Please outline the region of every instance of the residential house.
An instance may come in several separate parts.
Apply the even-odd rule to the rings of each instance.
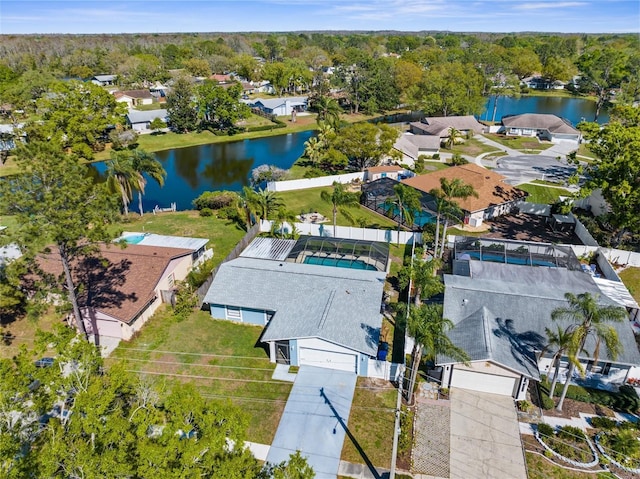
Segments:
[[[474,116],[468,115],[466,116],[427,117],[419,122],[414,122],[410,123],[410,132],[419,135],[430,135],[439,137],[442,142],[449,137],[449,133],[452,128],[458,131],[463,135],[472,134],[478,134],[484,132],[485,126],[478,122]]]
[[[140,89],[138,90],[132,90],[118,91],[113,93],[115,97],[117,102],[121,102],[126,103],[129,108],[142,105],[148,105],[154,103],[154,97],[151,92],[147,89]]]
[[[279,116],[290,116],[293,111],[298,113],[306,111],[308,106],[308,96],[303,96],[301,97],[288,97],[264,99],[259,98],[251,100],[242,100],[252,108],[255,108],[260,110],[267,114]]]
[[[19,123],[17,124],[0,124],[0,152],[7,152],[14,149],[16,146],[16,139],[23,140],[26,136],[23,130],[24,123]]]
[[[375,362],[380,340],[382,322],[381,305],[388,260],[388,245],[384,243],[302,236],[299,240],[256,238],[238,258],[221,264],[203,301],[214,318],[265,326],[261,341],[268,344],[270,361],[297,366],[309,365],[353,372],[368,377]]]
[[[8,103],[5,103],[0,105],[0,116],[3,116],[10,117],[14,110],[15,109],[13,105]]]
[[[439,153],[441,141],[438,136],[424,135],[418,135],[410,133],[405,133],[398,137],[393,146],[394,149],[402,154],[402,158],[399,163],[405,164],[411,167],[421,155],[432,156]]]
[[[91,80],[91,82],[97,85],[102,86],[108,86],[115,85],[117,79],[117,75],[95,75]]]
[[[159,109],[157,110],[150,110],[144,111],[130,110],[126,116],[127,124],[134,130],[140,133],[147,133],[151,132],[150,125],[154,119],[159,118],[166,123],[168,123],[167,109]]]
[[[124,231],[115,241],[122,241],[128,244],[144,246],[162,247],[182,249],[188,249],[192,251],[191,257],[193,265],[197,266],[200,262],[213,257],[213,250],[205,248],[209,241],[208,239],[188,237],[161,235],[153,233],[129,232]]]
[[[531,76],[521,80],[521,84],[529,88],[539,90],[560,90],[565,89],[566,83],[559,80],[552,81],[548,79],[541,76]]]
[[[582,134],[567,121],[555,115],[549,114],[527,113],[525,114],[504,116],[502,119],[502,127],[500,131],[508,135],[521,136],[536,136],[543,140],[555,142],[566,141],[566,140],[579,142]]]
[[[621,304],[603,294],[589,274],[573,268],[578,260],[568,261],[569,269],[560,264],[553,267],[547,265],[556,262],[559,248],[551,245],[510,242],[505,247],[504,259],[520,264],[506,264],[499,253],[488,248],[483,262],[475,259],[463,250],[457,250],[453,274],[444,274],[445,287],[443,315],[455,324],[448,334],[453,343],[467,352],[471,360],[466,364],[442,356],[437,358],[437,365],[442,368],[442,387],[460,388],[511,396],[517,399],[524,399],[530,381],[539,381],[541,375],[553,375],[552,355],[555,351],[551,350],[539,361],[539,355],[548,343],[546,328],[566,327],[570,324],[565,321],[551,321],[551,315],[554,310],[568,305],[564,295],[568,292],[575,294],[588,293],[599,296],[599,303],[605,305]],[[597,363],[593,356],[595,343],[591,337],[579,357],[587,372],[585,383],[593,387],[609,388],[624,383],[633,367],[640,364],[640,354],[636,345],[630,321],[612,323],[622,345],[622,353],[614,360],[602,347]],[[524,265],[523,255],[515,252],[536,248],[531,265]],[[561,363],[565,381],[568,364],[565,357]]]
[[[514,210],[519,202],[526,197],[526,193],[506,183],[504,176],[475,164],[470,163],[465,165],[456,166],[402,180],[403,183],[427,194],[435,188],[440,188],[442,177],[450,181],[457,179],[473,187],[479,197],[471,196],[465,199],[459,198],[453,200],[463,212],[464,218],[464,223],[476,227],[481,225],[483,220],[497,217],[509,213]]]
[[[380,165],[382,166],[369,167],[364,170],[364,181],[375,181],[381,178],[390,178],[397,181],[413,175],[413,173],[405,169],[404,167],[396,165]]]
[[[211,80],[220,84],[228,83],[232,83],[235,82],[235,81],[232,75],[228,74],[214,74],[209,77],[209,80]]]

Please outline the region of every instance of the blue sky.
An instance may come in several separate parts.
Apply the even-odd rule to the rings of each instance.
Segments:
[[[115,0],[70,0],[64,1],[0,0],[0,33],[121,33],[144,32],[228,32],[251,31],[336,30],[397,30],[408,31],[431,30],[502,32],[516,32],[523,31],[608,33],[640,32],[640,0],[346,0],[202,0],[198,1],[166,0],[121,1]]]

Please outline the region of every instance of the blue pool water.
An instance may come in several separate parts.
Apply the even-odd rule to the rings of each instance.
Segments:
[[[139,244],[145,237],[147,235],[141,234],[137,235],[132,235],[126,236],[122,238],[126,243],[136,245],[134,244]]]
[[[424,226],[426,224],[435,223],[437,219],[436,216],[426,211],[422,210],[418,212],[414,212],[414,224],[420,227]],[[391,211],[394,217],[399,214],[398,210],[395,205],[390,208],[382,202],[378,207],[388,212]]]
[[[346,268],[364,270],[371,270],[375,272],[376,268],[362,261],[358,260],[346,260],[334,258],[322,258],[309,256],[304,259],[304,264],[321,265]]]
[[[519,258],[507,257],[507,264],[528,265],[553,267],[556,267],[556,264],[552,262],[540,260],[533,260],[533,264],[528,258]],[[483,253],[481,259],[484,261],[497,262],[504,263],[505,261],[504,255],[493,254],[489,253]],[[464,252],[473,259],[480,259],[480,252]]]

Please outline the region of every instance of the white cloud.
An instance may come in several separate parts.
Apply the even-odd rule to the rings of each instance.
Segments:
[[[527,3],[516,5],[513,8],[516,10],[537,10],[548,9],[571,8],[582,7],[588,4],[584,2],[551,2],[549,3],[535,2],[532,3]]]

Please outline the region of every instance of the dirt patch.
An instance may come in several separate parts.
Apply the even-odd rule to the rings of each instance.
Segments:
[[[571,418],[575,418],[580,417],[580,413],[604,416],[610,417],[614,417],[615,415],[613,410],[605,406],[582,402],[567,398],[566,398],[563,405],[563,411],[559,413],[556,409],[552,409],[543,411],[543,415],[552,417]],[[558,398],[554,398],[554,403],[558,404]]]

